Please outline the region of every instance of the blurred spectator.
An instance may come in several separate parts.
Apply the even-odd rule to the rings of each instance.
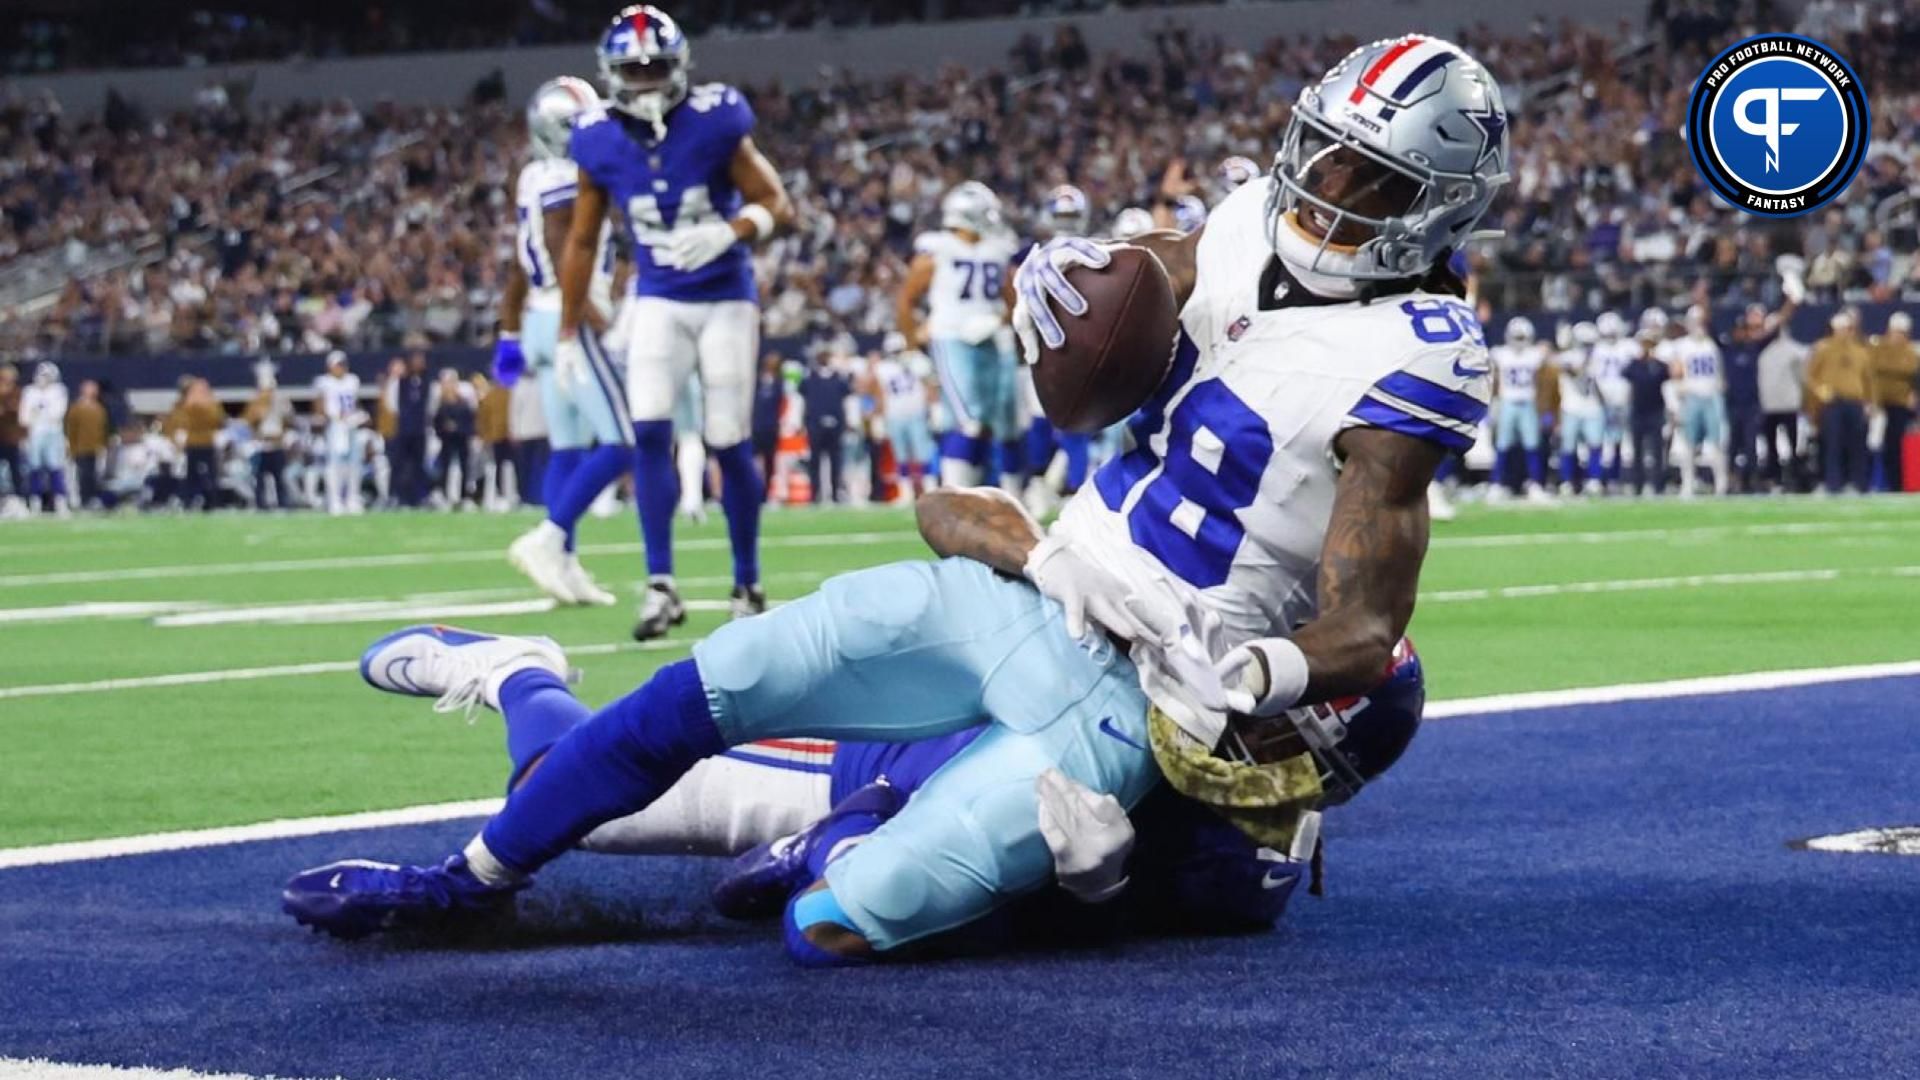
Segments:
[[[1665,386],[1670,377],[1670,370],[1666,361],[1649,350],[1628,364],[1624,374],[1631,386],[1629,431],[1634,462],[1634,485],[1636,493],[1647,494],[1649,487],[1654,494],[1664,494],[1667,467],[1666,446],[1667,408]]]
[[[1800,416],[1804,401],[1809,347],[1796,339],[1784,328],[1760,352],[1758,358],[1759,396],[1763,417],[1762,442],[1767,458],[1767,474],[1776,491],[1804,491],[1807,487],[1799,456],[1801,429]]]
[[[511,389],[491,380],[485,375],[476,373],[471,379],[478,397],[474,430],[486,456],[483,467],[486,487],[483,504],[490,510],[505,510],[512,506],[510,477],[513,463],[513,448],[510,425]]]
[[[15,497],[24,497],[26,491],[22,469],[21,446],[25,432],[20,422],[19,413],[21,391],[17,367],[10,363],[0,363],[0,465],[5,467],[0,476],[8,485],[8,493]]]
[[[847,495],[843,433],[852,380],[839,366],[835,354],[822,349],[800,383],[799,392],[803,405],[809,452],[808,474],[814,503],[845,502]],[[831,478],[822,476],[830,469]]]
[[[770,352],[763,357],[756,380],[751,424],[754,453],[767,489],[771,491],[774,478],[774,461],[779,438],[781,407],[785,397],[786,386],[781,374],[782,359],[778,353]]]
[[[1915,379],[1920,373],[1920,357],[1910,336],[1911,319],[1905,312],[1896,312],[1890,317],[1886,332],[1875,338],[1871,346],[1874,395],[1885,421],[1882,439],[1882,474],[1887,491],[1904,491],[1903,439],[1914,418],[1916,404]]]
[[[278,386],[276,375],[271,364],[261,364],[257,370],[257,392],[245,410],[244,419],[253,434],[257,450],[253,474],[253,502],[256,509],[268,509],[267,485],[271,481],[277,506],[282,510],[291,509],[292,501],[286,474],[288,459],[287,448],[294,416],[292,404]]]
[[[391,486],[394,496],[402,506],[419,507],[426,501],[428,482],[426,455],[429,420],[429,387],[426,375],[427,363],[424,351],[416,349],[406,361],[394,361],[383,398],[393,415],[394,435],[386,441],[392,472]]]
[[[449,506],[477,503],[478,479],[473,450],[476,426],[476,405],[472,388],[462,381],[454,368],[444,368],[441,373],[433,395],[433,426],[439,445],[434,471],[439,491]]]
[[[512,386],[509,411],[509,433],[515,448],[515,478],[521,502],[544,506],[546,494],[540,487],[548,456],[548,434],[543,406],[540,399],[537,379],[522,378]]]
[[[83,507],[94,508],[101,504],[100,468],[103,457],[109,446],[111,429],[107,412],[101,402],[99,383],[89,378],[81,383],[78,398],[69,407],[65,421],[65,430],[70,456],[76,471],[78,504]]]
[[[185,476],[182,503],[185,508],[210,512],[218,505],[220,482],[217,458],[217,441],[226,417],[207,380],[195,377],[190,383],[179,411],[178,442],[184,452]]]
[[[1830,320],[1831,333],[1813,346],[1808,373],[1808,390],[1818,405],[1818,428],[1826,492],[1837,493],[1849,486],[1862,494],[1869,489],[1870,463],[1868,457],[1867,407],[1872,389],[1871,357],[1858,335],[1856,316],[1844,310]]]

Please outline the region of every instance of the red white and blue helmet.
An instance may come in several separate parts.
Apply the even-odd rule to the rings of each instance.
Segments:
[[[599,102],[599,95],[589,83],[582,79],[570,76],[561,76],[543,83],[532,96],[526,110],[529,140],[537,156],[544,158],[564,158],[568,156],[570,139],[574,120]]]
[[[1187,194],[1179,197],[1172,202],[1172,211],[1175,228],[1184,233],[1192,233],[1204,225],[1208,215],[1208,209],[1204,201],[1197,195]]]
[[[1309,288],[1325,280],[1380,281],[1418,277],[1465,243],[1509,176],[1508,118],[1499,84],[1484,66],[1457,45],[1421,34],[1377,41],[1355,50],[1299,95],[1275,159],[1268,209],[1269,241],[1276,252]],[[1336,178],[1347,191],[1336,200],[1326,190]]]
[[[1321,807],[1342,805],[1401,758],[1420,727],[1426,696],[1422,663],[1410,639],[1403,637],[1395,648],[1383,680],[1365,694],[1294,708],[1272,718],[1234,716],[1221,750],[1228,758],[1258,763],[1276,761],[1304,752],[1311,756],[1319,771],[1322,790]]]
[[[611,107],[661,129],[666,113],[687,97],[691,59],[689,42],[674,20],[663,11],[650,5],[633,5],[616,15],[596,46],[599,66]]]
[[[1091,215],[1090,201],[1083,190],[1071,184],[1062,184],[1051,189],[1041,204],[1038,220],[1039,227],[1051,236],[1076,236],[1085,235],[1090,225]]]
[[[1235,155],[1224,159],[1217,167],[1215,177],[1219,197],[1223,198],[1230,193],[1261,175],[1262,169],[1252,160],[1243,156]]]

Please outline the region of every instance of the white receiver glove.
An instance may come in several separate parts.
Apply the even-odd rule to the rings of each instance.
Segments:
[[[1016,302],[1009,321],[1019,340],[1023,359],[1028,364],[1038,363],[1041,341],[1051,348],[1059,348],[1065,343],[1065,332],[1049,304],[1057,304],[1067,315],[1078,317],[1087,312],[1087,301],[1066,278],[1066,270],[1074,266],[1105,267],[1111,259],[1108,250],[1087,238],[1065,237],[1051,240],[1030,252],[1015,273]]]
[[[1036,777],[1039,828],[1054,858],[1055,877],[1059,885],[1081,902],[1100,903],[1118,894],[1126,886],[1125,864],[1136,836],[1124,809],[1111,794],[1097,794],[1052,767]]]
[[[1252,641],[1232,649],[1215,664],[1215,671],[1225,690],[1225,703],[1234,712],[1261,717],[1276,716],[1298,703],[1307,686],[1309,672],[1306,658],[1297,645],[1285,638],[1264,638]]]
[[[663,244],[652,249],[655,261],[665,266],[683,271],[694,271],[712,262],[740,241],[730,222],[715,221],[674,231]]]
[[[557,340],[554,350],[554,366],[556,378],[562,386],[578,388],[587,386],[592,381],[584,343],[580,335],[588,332],[583,328],[578,334]]]
[[[1100,564],[1086,557],[1064,537],[1056,533],[1045,538],[1030,551],[1024,570],[1026,577],[1045,595],[1061,603],[1068,633],[1078,640],[1086,635],[1089,621],[1129,641],[1154,643],[1166,648],[1176,643],[1185,620],[1184,611],[1169,589],[1143,593]]]

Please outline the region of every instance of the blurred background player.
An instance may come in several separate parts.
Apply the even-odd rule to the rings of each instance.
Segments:
[[[892,448],[901,490],[895,502],[910,503],[923,489],[934,452],[929,416],[932,394],[936,393],[932,360],[919,350],[909,348],[904,334],[890,330],[883,340],[883,355],[871,372],[869,391],[879,403],[886,436]]]
[[[1537,502],[1548,498],[1543,488],[1544,468],[1536,384],[1547,357],[1546,347],[1536,340],[1534,324],[1525,317],[1515,317],[1507,322],[1503,343],[1492,350],[1494,382],[1496,477],[1488,492],[1496,498],[1501,490],[1497,475],[1502,468],[1512,477],[1511,451],[1518,449],[1523,457],[1524,482],[1513,481],[1513,490]]]
[[[1867,406],[1871,395],[1870,353],[1858,334],[1858,315],[1843,309],[1830,317],[1830,335],[1814,345],[1807,375],[1808,390],[1818,407],[1816,426],[1827,494],[1837,494],[1848,488],[1859,494],[1870,489],[1871,464],[1869,459]]]
[[[43,361],[36,366],[32,383],[22,392],[20,400],[20,423],[25,433],[24,455],[27,499],[30,506],[64,516],[70,513],[66,488],[67,444],[65,432],[65,419],[69,404],[69,395],[55,363]]]
[[[1727,438],[1722,353],[1710,333],[1706,308],[1693,304],[1685,314],[1685,333],[1671,344],[1669,351],[1672,373],[1679,386],[1681,493],[1684,498],[1696,495],[1698,465],[1703,457],[1712,473],[1715,494],[1726,495],[1728,488],[1726,442]]]
[[[973,486],[987,477],[996,439],[1001,442],[1003,472],[1021,456],[1013,356],[999,342],[1011,303],[1011,267],[1018,245],[1003,225],[999,198],[982,183],[968,180],[952,189],[942,200],[940,228],[915,238],[915,253],[896,303],[897,324],[910,346],[927,348],[935,363],[952,423],[940,445],[942,485]],[[923,320],[919,308],[924,299],[928,312]]]
[[[1263,170],[1251,158],[1235,155],[1222,160],[1216,170],[1214,201],[1216,205],[1235,190],[1263,174]]]
[[[1559,375],[1559,415],[1558,424],[1561,483],[1565,494],[1572,494],[1577,490],[1589,496],[1601,493],[1603,476],[1603,449],[1605,441],[1605,413],[1593,368],[1593,350],[1598,343],[1598,331],[1594,323],[1582,321],[1571,326],[1571,344],[1556,356],[1556,365]],[[1579,452],[1583,446],[1586,452],[1585,473],[1580,472]]]
[[[1626,367],[1638,354],[1638,345],[1628,336],[1626,321],[1615,311],[1602,311],[1594,321],[1598,339],[1588,353],[1588,370],[1601,401],[1604,415],[1605,479],[1608,490],[1615,490],[1621,482],[1623,457],[1627,448],[1627,432],[1632,390],[1625,376]]]
[[[1110,231],[1114,239],[1123,240],[1130,240],[1154,230],[1156,226],[1151,212],[1141,207],[1125,207],[1116,216]]]
[[[605,354],[595,349],[583,363],[561,368],[556,355],[561,309],[557,252],[564,251],[578,193],[578,168],[566,157],[574,120],[600,103],[593,86],[578,78],[560,76],[539,86],[525,111],[531,156],[516,178],[516,255],[502,300],[494,374],[511,387],[526,369],[534,372],[547,422],[549,452],[542,482],[547,518],[509,545],[508,559],[544,592],[563,604],[613,605],[617,598],[592,579],[575,554],[576,524],[602,490],[632,465],[632,435],[621,378]],[[610,228],[601,220],[593,262],[593,303],[602,315],[610,305]]]
[[[327,356],[327,371],[315,381],[316,406],[325,423],[321,460],[326,512],[335,515],[364,513],[360,482],[361,457],[359,433],[369,419],[360,406],[360,379],[349,370],[345,353],[336,349]]]
[[[1884,419],[1881,460],[1883,487],[1890,492],[1903,492],[1907,479],[1903,466],[1903,439],[1914,418],[1916,405],[1920,403],[1920,390],[1916,386],[1916,374],[1920,372],[1920,359],[1910,335],[1911,319],[1905,312],[1897,311],[1890,315],[1885,333],[1874,338],[1870,344],[1876,403]]]
[[[1027,417],[1025,459],[1032,474],[1023,494],[1028,509],[1037,517],[1043,517],[1083,484],[1089,472],[1092,436],[1058,432],[1045,415],[1033,387],[1030,370],[1023,364],[1017,369],[1017,383]],[[1051,190],[1034,218],[1035,244],[1043,243],[1056,237],[1087,235],[1091,222],[1090,203],[1083,190],[1073,185],[1060,185]],[[1113,425],[1117,437],[1122,424]]]
[[[676,23],[655,6],[632,6],[615,17],[596,49],[609,100],[576,120],[569,151],[579,169],[577,205],[561,264],[561,315],[557,367],[611,364],[605,346],[585,323],[602,219],[617,206],[633,241],[634,287],[615,332],[626,353],[628,404],[634,432],[634,483],[649,580],[632,633],[639,641],[659,637],[686,619],[686,609],[674,580],[672,535],[678,484],[673,461],[673,410],[690,375],[697,375],[703,396],[701,433],[722,477],[721,497],[733,559],[732,612],[736,618],[766,610],[759,569],[759,520],[763,491],[750,440],[760,316],[750,248],[792,220],[792,207],[778,174],[753,142],[754,111],[738,89],[719,83],[689,86],[690,45]]]
[[[1623,373],[1631,388],[1629,415],[1629,429],[1632,446],[1634,488],[1638,494],[1646,494],[1649,488],[1656,494],[1664,494],[1665,486],[1668,403],[1667,390],[1671,375],[1666,346],[1667,316],[1658,308],[1649,308],[1641,314],[1637,339],[1638,352]]]

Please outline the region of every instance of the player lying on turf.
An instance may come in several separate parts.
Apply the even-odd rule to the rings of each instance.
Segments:
[[[1054,862],[1040,831],[1035,780],[1050,768],[1131,809],[1165,776],[1186,795],[1208,788],[1250,835],[1291,835],[1303,809],[1345,798],[1363,781],[1321,733],[1284,727],[1319,752],[1245,764],[1214,756],[1245,718],[1284,717],[1293,706],[1365,693],[1379,681],[1411,616],[1428,536],[1426,489],[1442,457],[1470,443],[1487,404],[1485,343],[1445,260],[1468,237],[1506,177],[1505,113],[1494,80],[1457,46],[1415,36],[1361,47],[1300,95],[1270,178],[1235,191],[1196,233],[1141,236],[1169,274],[1182,328],[1174,367],[1132,422],[1133,446],[1073,498],[1044,537],[1015,503],[985,499],[934,548],[973,556],[877,567],[831,579],[814,595],[722,628],[640,687],[559,736],[479,837],[440,867],[337,875],[340,906],[379,901],[396,911],[493,902],[604,823],[648,807],[701,759],[770,737],[914,741],[989,723],[892,818],[826,868],[824,881],[787,907],[789,950],[804,962],[852,962],[962,925],[1051,879]],[[1105,248],[1066,237],[1039,247],[1019,271],[1016,330],[1058,349],[1067,336],[1057,314],[1089,310],[1065,268],[1105,263]]]

